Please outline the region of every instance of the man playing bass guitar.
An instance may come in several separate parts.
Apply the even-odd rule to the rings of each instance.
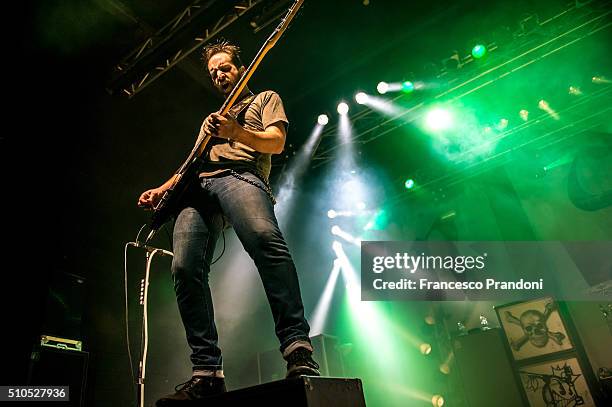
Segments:
[[[161,406],[180,400],[192,400],[226,391],[223,368],[208,277],[217,239],[228,223],[233,227],[237,236],[255,264],[260,275],[275,323],[275,331],[280,343],[280,350],[287,363],[287,377],[302,375],[319,375],[317,363],[312,359],[312,346],[308,335],[310,329],[305,317],[296,269],[274,213],[274,200],[268,182],[271,166],[271,155],[283,152],[288,123],[280,96],[271,90],[254,95],[246,86],[230,114],[223,116],[214,112],[206,118],[201,127],[200,136],[213,136],[208,149],[204,156],[196,187],[185,198],[174,224],[172,275],[180,314],[192,354],[193,371],[191,380],[177,387],[176,392],[159,400],[157,405]],[[246,70],[240,59],[238,47],[225,40],[204,47],[203,58],[215,88],[227,97]],[[138,200],[138,206],[153,209],[173,182],[174,176],[161,186],[144,192]]]

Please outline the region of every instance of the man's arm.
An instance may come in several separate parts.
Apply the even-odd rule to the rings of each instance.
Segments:
[[[271,124],[263,131],[254,131],[245,129],[234,119],[230,117],[226,117],[216,113],[212,113],[206,120],[203,127],[206,134],[225,139],[237,141],[248,146],[261,153],[279,154],[283,151],[286,138],[286,130],[285,125],[282,121],[278,121]]]
[[[171,187],[175,180],[178,174],[174,174],[170,179],[160,186],[156,188],[148,190],[142,193],[138,200],[138,206],[148,209],[153,209],[157,204],[167,189]]]

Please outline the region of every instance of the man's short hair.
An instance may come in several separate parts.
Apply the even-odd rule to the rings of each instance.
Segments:
[[[233,64],[238,68],[244,66],[240,56],[241,51],[239,46],[235,45],[228,41],[223,39],[219,39],[216,42],[208,44],[203,48],[202,56],[205,67],[207,68],[209,60],[216,54],[221,53],[225,53],[229,55]]]

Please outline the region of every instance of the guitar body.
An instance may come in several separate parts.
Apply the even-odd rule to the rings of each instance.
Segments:
[[[159,203],[155,207],[149,224],[150,232],[146,240],[145,244],[154,236],[161,226],[177,213],[183,204],[184,197],[197,178],[200,165],[200,157],[204,156],[211,137],[207,136],[199,140],[187,159],[177,172],[172,185],[165,192]],[[296,0],[293,4],[284,18],[267,40],[227,98],[219,111],[220,115],[226,115],[238,100],[254,72],[266,54],[275,44],[287,27],[301,6],[304,0]]]
[[[193,186],[198,177],[199,162],[199,158],[194,158],[178,175],[178,177],[174,184],[166,191],[154,209],[149,225],[150,229],[156,231],[164,225],[169,219],[177,214],[183,204],[184,198]]]

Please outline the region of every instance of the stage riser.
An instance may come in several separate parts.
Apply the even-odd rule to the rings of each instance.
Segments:
[[[361,380],[357,379],[333,378],[303,376],[299,378],[277,381],[229,392],[220,396],[212,397],[189,403],[192,407],[224,407],[233,406],[292,407],[366,407]],[[185,405],[183,402],[176,405]]]

